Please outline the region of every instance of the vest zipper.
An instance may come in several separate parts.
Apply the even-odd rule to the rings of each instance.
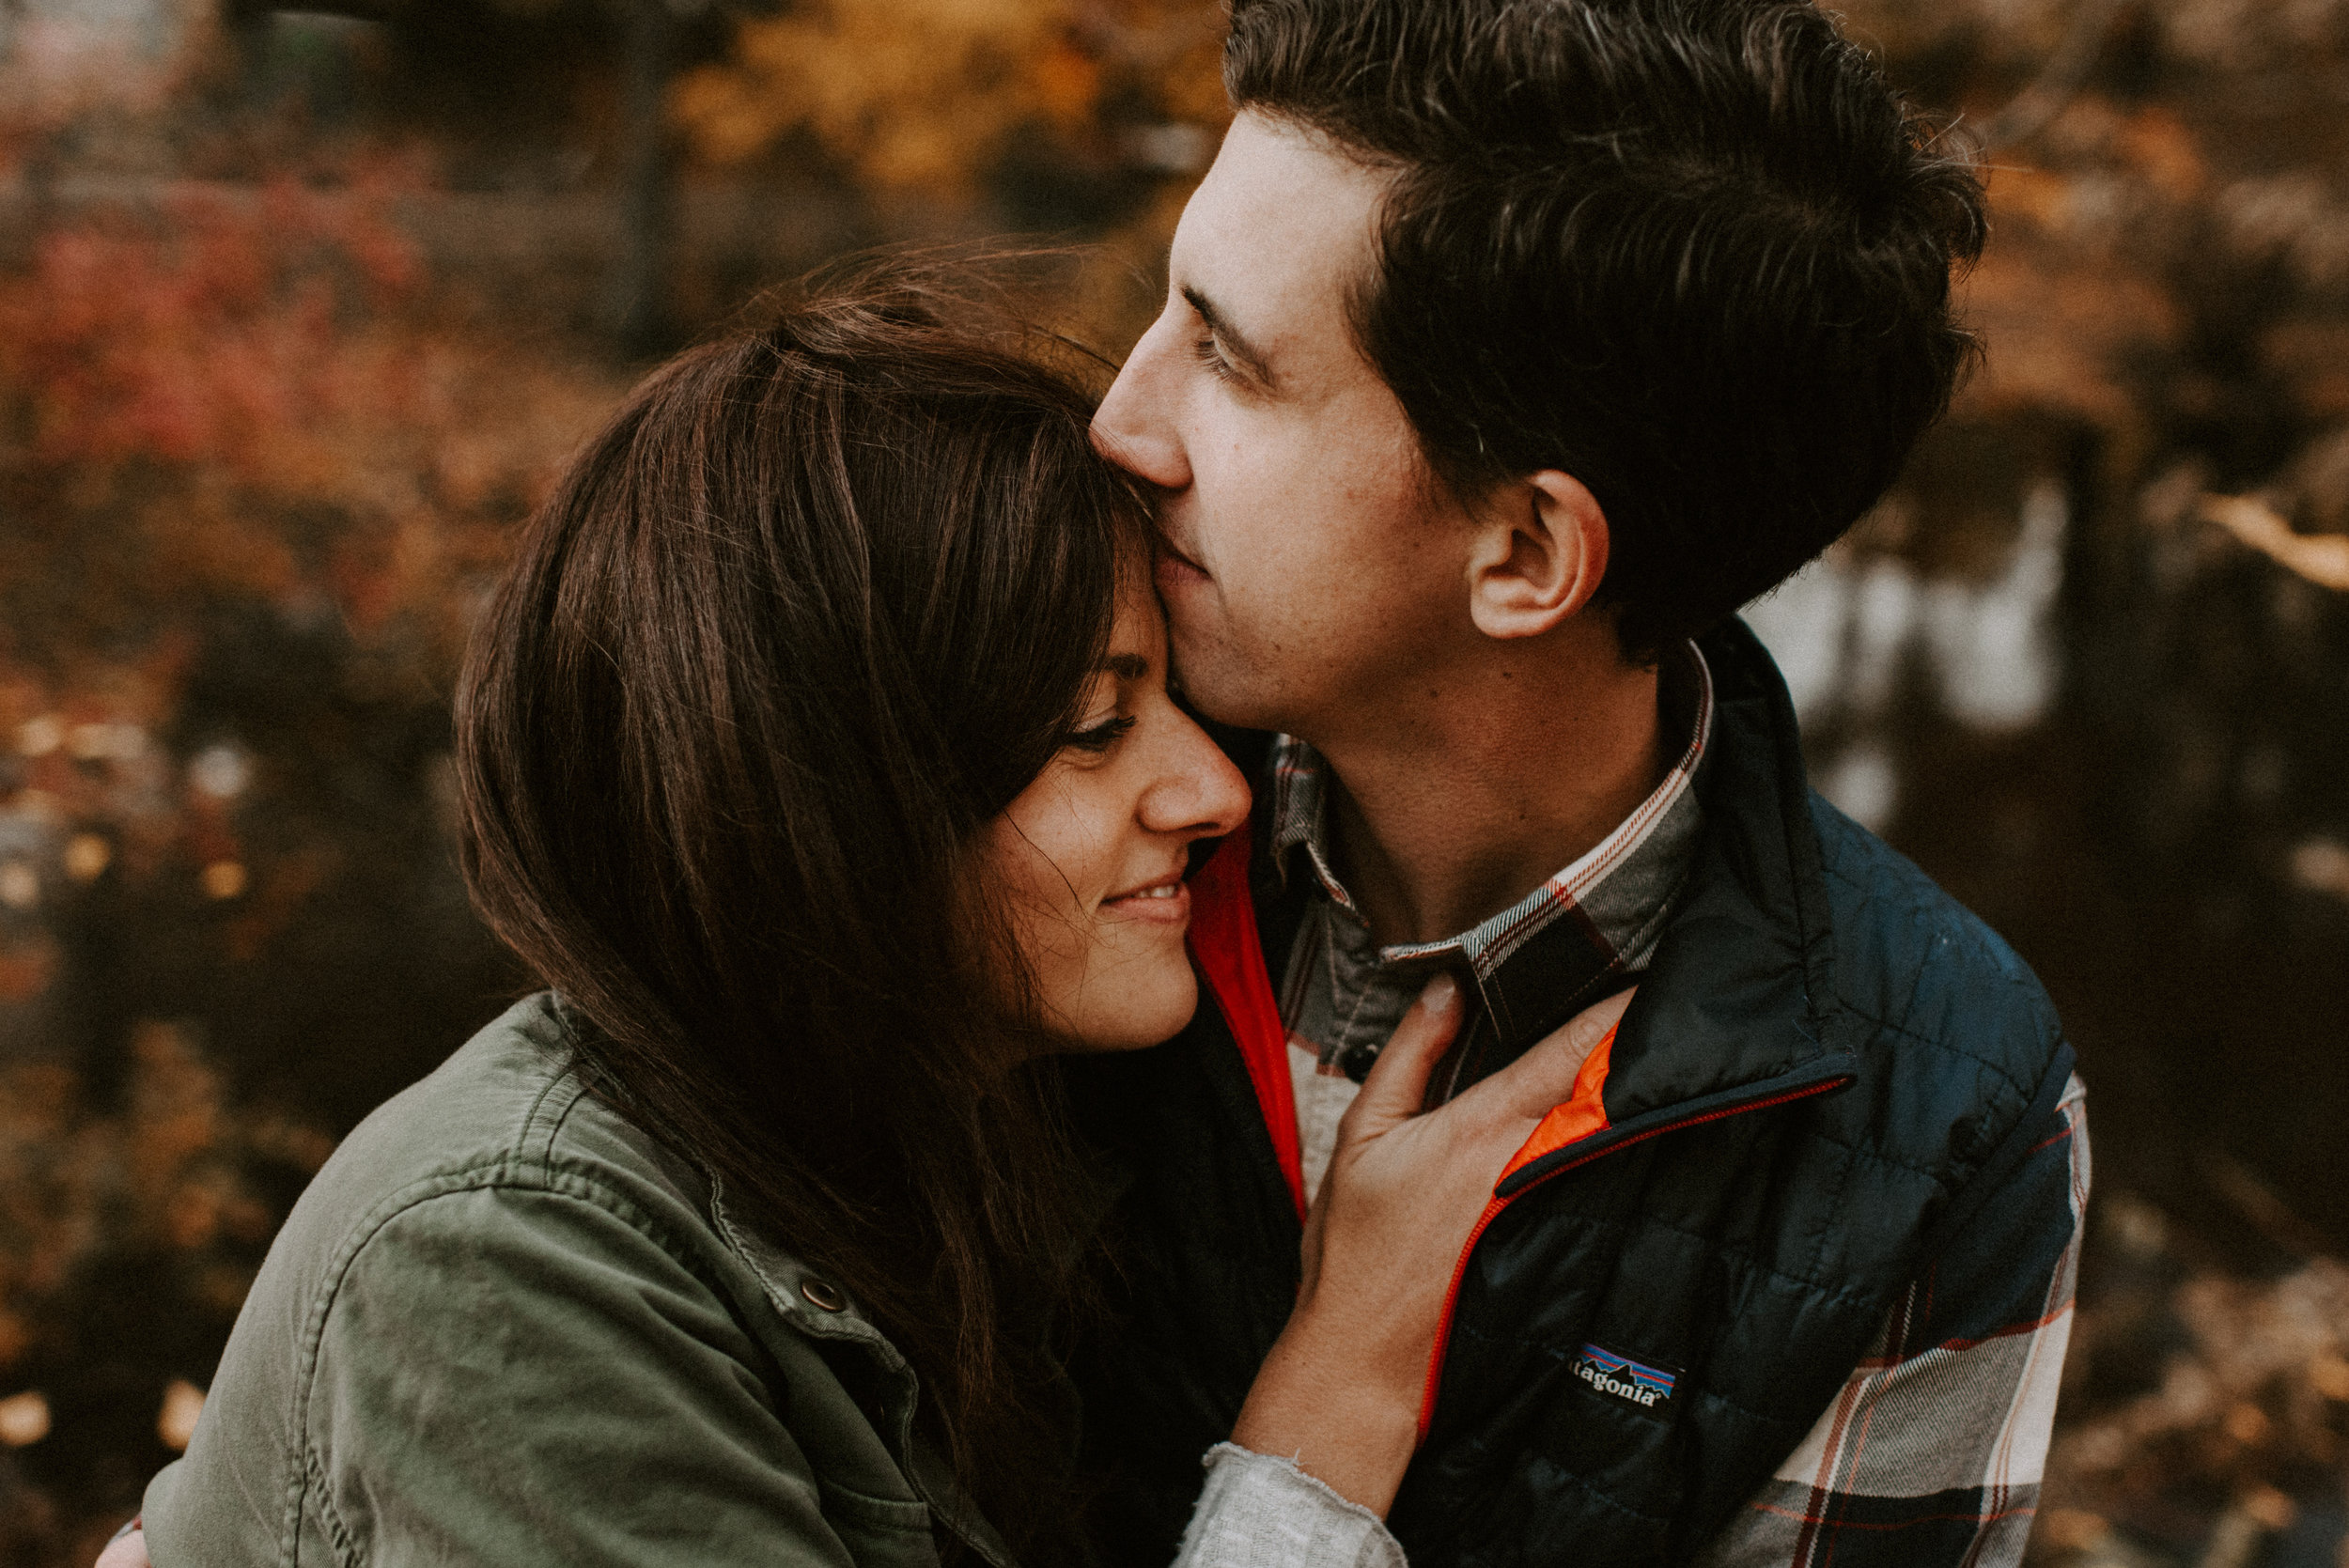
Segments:
[[[1560,1175],[1625,1148],[1628,1148],[1666,1133],[1840,1090],[1853,1081],[1852,1075],[1843,1075],[1775,1095],[1727,1107],[1659,1126],[1580,1157],[1559,1164],[1505,1196],[1493,1196],[1465,1241],[1445,1296],[1429,1363],[1415,1443],[1424,1445],[1433,1421],[1453,1318],[1470,1258],[1490,1223],[1512,1203]]]

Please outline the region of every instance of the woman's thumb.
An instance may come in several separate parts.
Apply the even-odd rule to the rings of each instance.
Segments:
[[[1458,981],[1449,973],[1439,973],[1428,982],[1379,1054],[1354,1107],[1363,1115],[1395,1122],[1416,1114],[1423,1108],[1429,1079],[1457,1032],[1464,1009]]]
[[[1636,993],[1636,986],[1602,999],[1550,1033],[1506,1068],[1476,1086],[1474,1091],[1510,1107],[1517,1115],[1537,1119],[1570,1096],[1584,1061],[1617,1027]]]

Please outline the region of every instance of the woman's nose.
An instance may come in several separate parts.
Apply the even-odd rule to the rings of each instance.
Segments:
[[[1097,411],[1092,423],[1093,444],[1107,458],[1146,483],[1163,489],[1181,489],[1191,482],[1187,457],[1171,414],[1177,383],[1172,373],[1177,365],[1169,349],[1174,334],[1169,317],[1162,316],[1136,345]]]
[[[1188,716],[1180,716],[1181,729],[1162,771],[1142,797],[1140,815],[1143,826],[1155,832],[1186,834],[1197,838],[1217,837],[1235,831],[1246,822],[1252,801],[1251,788],[1241,771]]]

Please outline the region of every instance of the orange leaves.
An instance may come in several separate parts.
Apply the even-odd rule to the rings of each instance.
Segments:
[[[1044,110],[1056,119],[1081,120],[1092,111],[1095,80],[1066,40],[1072,18],[1063,0],[830,0],[818,8],[739,24],[735,62],[691,73],[677,84],[672,104],[676,118],[704,155],[722,163],[746,158],[797,127],[807,126],[875,184],[949,196],[961,191],[1013,131]]]
[[[1110,104],[1152,103],[1157,114],[1212,127],[1224,117],[1220,80],[1220,8],[1209,0],[823,0],[778,18],[744,20],[739,26],[732,60],[686,74],[672,92],[672,116],[702,157],[723,164],[752,157],[791,132],[805,128],[873,186],[941,199],[964,198],[1018,136],[1034,129],[1076,144],[1097,137]]]
[[[1101,98],[1104,72],[1100,61],[1065,36],[1052,39],[1027,71],[1037,111],[1058,130],[1067,133],[1081,129],[1092,119]]]
[[[361,631],[382,626],[402,610],[447,611],[443,578],[495,557],[506,528],[543,493],[565,452],[617,391],[602,374],[537,355],[519,357],[435,323],[417,247],[394,221],[401,182],[366,173],[328,190],[287,179],[261,187],[167,186],[156,210],[99,210],[73,215],[37,239],[27,267],[0,276],[0,482],[13,488],[1,590],[79,599],[94,629],[126,620],[150,625],[207,593],[288,602],[324,596]]]
[[[204,1278],[217,1274],[232,1306],[247,1277],[241,1259],[272,1232],[283,1211],[259,1176],[270,1166],[307,1173],[320,1164],[332,1142],[321,1133],[266,1112],[229,1106],[221,1079],[186,1027],[148,1020],[134,1029],[129,1103],[119,1115],[92,1115],[72,1072],[54,1063],[21,1063],[0,1073],[0,1378],[37,1343],[51,1300],[97,1250],[125,1244],[160,1249]]]
[[[2121,123],[2114,138],[2114,152],[2166,200],[2186,203],[2203,195],[2209,178],[2207,160],[2197,136],[2179,115],[2161,105],[2140,108]]]

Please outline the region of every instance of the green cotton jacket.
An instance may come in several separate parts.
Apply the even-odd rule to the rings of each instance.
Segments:
[[[356,1564],[691,1568],[754,1564],[910,1568],[938,1562],[933,1521],[961,1536],[994,1568],[1013,1568],[1000,1538],[962,1509],[937,1456],[911,1436],[915,1380],[901,1356],[838,1290],[734,1221],[723,1195],[585,1089],[554,1001],[543,993],[513,1006],[429,1077],[381,1108],[347,1140],[309,1186],[269,1254],[239,1318],[189,1451],[149,1484],[143,1515],[156,1568],[356,1568]]]

